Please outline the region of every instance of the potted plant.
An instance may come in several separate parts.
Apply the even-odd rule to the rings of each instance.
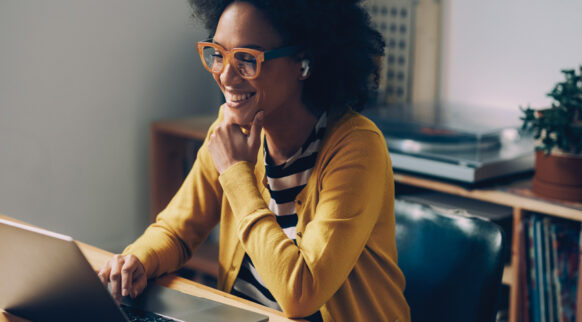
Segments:
[[[536,148],[535,171],[532,188],[535,193],[541,196],[564,200],[577,201],[582,201],[582,65],[578,73],[574,70],[561,70],[566,80],[557,83],[547,95],[553,99],[550,108],[533,109],[529,106],[525,109],[520,107],[523,113],[523,129],[534,131],[534,136],[538,141]]]

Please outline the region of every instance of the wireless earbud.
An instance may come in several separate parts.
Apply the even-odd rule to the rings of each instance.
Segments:
[[[309,75],[310,65],[309,67],[310,61],[307,59],[303,59],[301,62],[301,76],[303,77],[307,77],[308,73]]]

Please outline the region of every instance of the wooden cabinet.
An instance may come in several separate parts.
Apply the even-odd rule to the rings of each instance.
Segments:
[[[150,219],[153,223],[158,213],[163,210],[182,184],[195,159],[197,151],[204,139],[208,128],[216,118],[216,115],[210,115],[170,120],[157,121],[151,124],[150,131]],[[185,264],[185,271],[183,275],[201,283],[213,286],[212,279],[217,279],[218,269],[218,248],[216,238],[210,238],[194,252],[192,258]]]
[[[513,322],[521,321],[522,315],[522,301],[524,297],[521,277],[526,259],[522,257],[524,245],[521,236],[522,219],[529,212],[578,221],[582,221],[582,204],[564,203],[542,200],[533,196],[530,189],[531,180],[527,178],[520,181],[473,189],[459,185],[434,179],[396,172],[394,177],[398,186],[427,189],[506,206],[513,208],[513,230],[511,244],[511,260],[504,270],[503,283],[510,287],[510,301],[509,320]],[[177,190],[184,179],[194,160],[196,151],[205,137],[208,128],[216,116],[200,116],[173,120],[158,121],[151,125],[151,220],[166,205]],[[187,265],[192,269],[216,276],[217,268],[217,249],[215,244],[207,243],[197,251]]]
[[[166,206],[178,189],[185,178],[195,158],[196,152],[204,139],[208,128],[216,118],[216,115],[210,115],[170,120],[158,121],[151,124],[150,131],[151,138],[150,147],[150,186],[151,192],[150,199],[151,220],[155,219],[155,216]]]

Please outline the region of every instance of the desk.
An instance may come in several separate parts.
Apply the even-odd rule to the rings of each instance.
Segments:
[[[283,313],[263,306],[237,297],[180,277],[170,274],[157,279],[155,282],[160,285],[174,289],[187,294],[209,299],[269,316],[269,321],[294,321],[284,317]],[[107,260],[114,255],[109,252],[87,244],[76,241],[79,247],[93,268],[97,270],[101,268]],[[24,320],[8,313],[0,309],[0,321],[20,322]],[[0,214],[0,218],[22,223],[22,222]]]

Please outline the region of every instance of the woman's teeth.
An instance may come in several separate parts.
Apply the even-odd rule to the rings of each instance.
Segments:
[[[227,100],[234,102],[238,102],[243,101],[251,97],[255,93],[239,94],[228,94],[227,92]]]

